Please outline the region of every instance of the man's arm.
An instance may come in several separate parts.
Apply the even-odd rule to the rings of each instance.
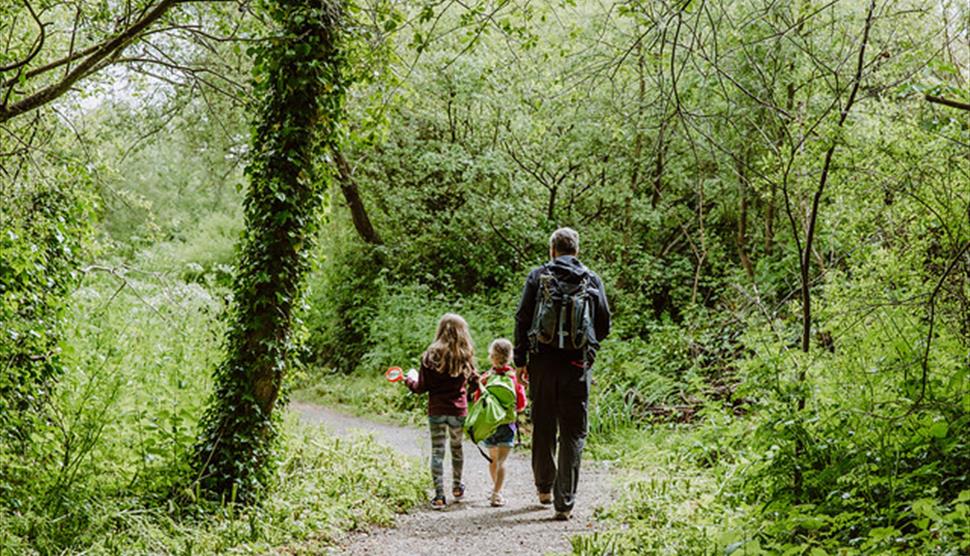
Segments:
[[[535,276],[538,272],[537,268],[531,272],[526,280],[515,317],[514,350],[514,363],[517,368],[525,367],[528,361],[529,342],[528,337],[528,332],[531,326],[535,308],[536,296],[538,285]]]
[[[611,328],[611,313],[608,300],[605,292],[605,288],[603,283],[599,276],[594,275],[597,291],[596,305],[594,319],[594,330],[597,342],[600,342],[608,336]]]

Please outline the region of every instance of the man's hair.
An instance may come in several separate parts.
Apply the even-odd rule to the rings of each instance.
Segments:
[[[550,238],[550,246],[558,256],[567,255],[577,255],[579,250],[579,234],[574,230],[567,227],[563,227],[554,231]]]

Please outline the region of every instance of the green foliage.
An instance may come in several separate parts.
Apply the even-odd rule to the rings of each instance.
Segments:
[[[310,360],[324,367],[340,369],[346,372],[354,368],[367,349],[371,323],[378,306],[384,299],[384,283],[381,270],[382,250],[362,243],[344,232],[341,240],[328,242],[327,249],[321,256],[322,261],[309,277],[308,310],[305,319],[308,331],[308,348]]]
[[[119,276],[98,272],[89,274],[70,298],[69,311],[65,318],[63,365],[67,370],[53,388],[47,404],[48,421],[36,424],[22,454],[1,453],[3,497],[0,501],[0,552],[22,554],[113,553],[220,553],[228,551],[263,552],[283,546],[304,546],[308,552],[333,543],[341,532],[374,524],[387,525],[395,512],[405,511],[423,499],[424,467],[377,445],[369,438],[337,439],[289,418],[283,425],[285,439],[279,444],[280,464],[274,472],[273,489],[263,504],[250,508],[193,501],[195,492],[183,482],[198,433],[198,419],[211,387],[209,373],[220,357],[222,296],[195,283],[171,282],[157,275],[132,272]]]
[[[15,176],[12,182],[6,173],[0,180],[0,194],[3,198],[0,214],[0,369],[0,456],[7,449],[23,448],[34,420],[42,417],[42,406],[64,369],[61,362],[64,298],[77,285],[80,266],[85,257],[91,234],[90,218],[95,206],[85,168],[76,161],[59,159],[53,153],[50,158],[66,165],[52,176],[43,176],[42,165],[51,161],[25,156],[19,160],[9,159],[23,174],[23,184]],[[74,188],[64,188],[62,182],[68,174],[74,174],[78,183]],[[6,470],[0,470],[1,481]]]
[[[844,125],[839,124],[851,83],[868,4],[802,2],[776,4],[643,2],[624,5],[608,18],[591,2],[534,5],[524,25],[538,40],[476,26],[475,12],[413,8],[417,28],[401,33],[392,65],[409,78],[389,91],[372,82],[349,102],[353,114],[384,100],[387,124],[347,150],[370,215],[387,246],[386,271],[369,293],[365,315],[375,324],[365,335],[353,316],[321,314],[313,333],[338,331],[352,321],[361,361],[357,376],[321,375],[307,390],[372,414],[414,413],[417,407],[402,391],[380,381],[379,371],[420,354],[441,311],[457,309],[475,327],[511,331],[514,293],[528,269],[545,259],[547,233],[563,224],[581,230],[581,259],[604,277],[617,325],[598,357],[590,407],[591,443],[604,453],[642,433],[646,453],[622,458],[623,467],[704,478],[704,490],[684,488],[671,497],[641,476],[630,477],[631,493],[607,515],[630,528],[576,542],[578,552],[698,553],[952,553],[965,549],[962,493],[967,489],[967,332],[970,328],[970,278],[965,247],[970,241],[966,120],[962,112],[933,107],[921,98],[927,90],[962,98],[967,53],[909,38],[966,28],[965,10],[949,4],[942,13],[922,1],[881,4],[878,13],[917,9],[905,23],[877,16],[866,48],[860,95]],[[810,354],[800,354],[799,255],[821,170],[832,144],[837,146],[820,206],[808,277],[814,310]],[[495,304],[495,321],[468,308],[474,299],[506,299]],[[333,258],[323,273],[350,277],[359,266]],[[692,423],[676,431],[677,442],[665,442],[660,432],[669,421]],[[439,21],[446,28],[471,26],[470,34],[434,31]]]
[[[89,107],[72,101],[59,112],[84,121],[4,129],[0,178],[0,428],[0,543],[12,551],[221,552],[270,550],[293,536],[314,549],[312,529],[379,521],[419,496],[412,483],[381,478],[375,452],[306,438],[273,442],[282,376],[295,368],[305,340],[314,364],[303,393],[362,412],[411,420],[423,413],[424,400],[381,378],[388,365],[415,366],[442,312],[457,311],[470,322],[483,368],[486,343],[512,333],[512,315],[525,271],[546,259],[548,232],[568,224],[582,233],[581,259],[604,277],[616,324],[594,367],[590,450],[616,461],[623,484],[616,504],[602,513],[612,530],[574,540],[578,553],[763,554],[959,554],[967,552],[970,272],[965,111],[924,102],[926,92],[966,102],[966,8],[956,1],[896,0],[878,3],[856,105],[841,126],[867,2],[631,2],[606,10],[595,2],[428,4],[377,2],[348,9],[337,56],[313,29],[318,2],[261,3],[263,17],[238,19],[235,8],[184,4],[170,14],[172,23],[218,22],[216,31],[275,39],[180,51],[178,41],[159,43],[198,75],[246,75],[249,65],[223,66],[251,43],[258,114],[247,159],[239,102],[161,87],[163,103],[137,78],[131,99]],[[362,245],[322,167],[339,142],[383,247]],[[809,262],[813,316],[809,354],[800,352],[799,254],[826,152],[836,145]],[[181,480],[222,447],[230,457],[205,469],[227,498],[275,493],[253,508],[185,501],[196,493]],[[77,286],[93,213],[108,274],[92,267],[72,301],[80,312],[64,323],[64,297]],[[0,65],[24,58],[34,35],[17,36],[25,7],[0,7],[0,31],[9,34]],[[78,38],[92,42],[113,30],[111,7],[83,1]],[[49,5],[50,46],[65,47],[74,5]],[[202,432],[195,424],[209,390],[203,371],[220,363],[214,397]],[[229,333],[211,323],[230,284],[233,288]],[[238,164],[248,159],[249,199],[240,212]],[[13,102],[60,71],[12,88]],[[320,258],[304,302],[302,282],[313,258]],[[247,221],[240,250],[233,248],[242,211]],[[329,192],[328,225],[314,228]],[[57,48],[43,51],[31,67],[52,61]],[[342,489],[368,494],[335,501]]]
[[[602,533],[573,537],[574,554],[623,554],[716,555],[725,554],[752,539],[756,529],[745,530],[744,512],[725,495],[725,489],[734,474],[744,467],[739,461],[722,461],[713,466],[705,463],[708,458],[702,454],[709,451],[741,452],[746,424],[713,412],[703,417],[703,429],[673,425],[659,426],[650,431],[627,430],[618,434],[606,445],[595,443],[591,446],[594,456],[613,460],[621,467],[616,473],[621,484],[616,502],[601,512],[600,517],[622,526]]]

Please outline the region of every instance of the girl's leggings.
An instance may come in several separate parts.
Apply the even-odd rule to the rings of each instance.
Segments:
[[[453,479],[453,487],[458,487],[461,483],[463,460],[462,442],[464,417],[446,416],[429,416],[429,424],[431,435],[432,451],[430,467],[435,488],[436,496],[444,496],[444,472],[443,467],[445,455],[445,448],[446,440],[450,437]]]

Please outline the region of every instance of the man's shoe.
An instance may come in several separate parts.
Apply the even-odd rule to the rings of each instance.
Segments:
[[[550,505],[553,501],[553,497],[551,492],[538,492],[538,497],[540,504],[545,505]]]
[[[560,521],[568,521],[571,517],[571,511],[556,511],[554,517],[555,520]]]

